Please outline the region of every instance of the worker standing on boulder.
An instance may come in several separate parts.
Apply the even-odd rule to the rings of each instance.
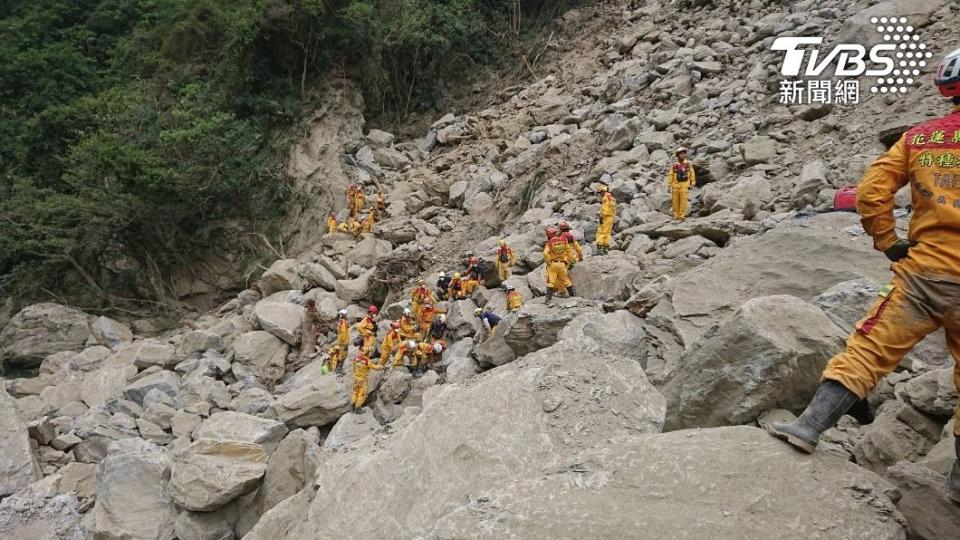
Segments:
[[[355,191],[353,199],[353,206],[351,216],[358,216],[365,206],[366,202],[366,195],[363,189],[358,187]]]
[[[569,290],[571,296],[575,295],[572,282],[568,273],[568,247],[556,228],[549,226],[546,230],[547,240],[543,250],[544,261],[547,266],[546,287],[546,301],[550,302],[554,294],[561,294]]]
[[[328,234],[332,234],[337,231],[338,222],[335,216],[335,213],[331,211],[328,215],[327,222],[327,228]]]
[[[601,184],[598,188],[598,193],[601,197],[600,216],[599,224],[596,235],[596,242],[598,253],[603,254],[609,253],[616,213],[616,203],[615,199],[608,189],[607,185]]]
[[[357,211],[356,208],[356,198],[358,189],[355,183],[351,182],[348,186],[347,191],[347,201],[349,213],[349,217],[355,217]]]
[[[419,339],[418,326],[417,322],[414,318],[410,309],[408,308],[404,308],[403,313],[399,321],[400,328],[399,329],[401,338],[405,340],[414,339]]]
[[[469,260],[468,266],[466,270],[466,280],[463,281],[463,290],[464,296],[469,297],[477,287],[483,283],[482,262],[478,257],[472,256]]]
[[[377,326],[375,320],[379,310],[375,305],[370,305],[368,308],[368,313],[360,322],[358,326],[358,332],[363,341],[364,345],[372,350],[375,343],[377,331]]]
[[[434,299],[433,293],[425,285],[423,278],[418,278],[416,282],[416,287],[411,292],[411,309],[415,318],[419,319],[422,317],[420,312],[424,303],[428,301],[432,303]]]
[[[774,423],[768,429],[776,436],[807,453],[813,452],[822,433],[835,425],[854,403],[866,397],[882,378],[896,368],[903,357],[926,336],[943,326],[945,330],[948,348],[955,362],[954,382],[960,392],[960,175],[956,168],[960,161],[960,53],[959,49],[946,56],[934,79],[942,95],[952,98],[954,106],[952,113],[911,128],[883,155],[868,168],[857,190],[857,207],[863,227],[873,237],[875,249],[882,251],[892,261],[893,281],[882,289],[877,300],[847,340],[846,350],[831,359],[822,375],[822,381],[812,401],[798,419],[791,423]],[[908,239],[897,238],[893,196],[909,182],[911,187],[914,212],[910,223]],[[950,496],[960,504],[960,465],[955,461],[949,479]],[[960,413],[955,413],[956,455],[960,461]]]
[[[461,278],[461,274],[458,272],[453,275],[448,286],[447,297],[451,300],[461,300],[466,298],[466,295],[464,291],[464,284]]]
[[[444,272],[440,272],[436,284],[436,288],[437,298],[441,300],[445,300],[448,298],[449,286],[452,279]]]
[[[445,349],[447,345],[446,340],[446,335],[448,331],[448,326],[445,314],[441,313],[433,320],[429,327],[428,336],[431,344],[441,343]]]
[[[694,167],[686,158],[687,149],[684,147],[679,147],[676,151],[676,160],[671,166],[668,172],[667,181],[672,193],[673,218],[680,221],[684,221],[686,217],[688,205],[688,190],[696,185],[696,177]]]
[[[363,346],[363,339],[359,337],[354,341],[354,345],[359,348],[353,362],[354,387],[352,397],[353,412],[358,414],[366,401],[369,370],[381,370],[384,368],[370,361],[370,350]]]
[[[385,365],[390,356],[402,339],[399,331],[400,325],[398,321],[392,321],[390,326],[390,330],[386,334],[380,346],[380,365]]]
[[[347,319],[347,311],[343,309],[338,312],[337,329],[337,337],[334,343],[328,351],[329,355],[328,362],[329,371],[336,371],[337,369],[346,358],[349,342],[350,344],[350,332],[349,323]]]
[[[583,250],[572,233],[570,225],[567,222],[563,221],[558,224],[561,237],[567,244],[567,255],[568,267],[572,269],[577,262],[582,262],[583,258]]]
[[[418,322],[420,327],[420,332],[422,336],[426,336],[430,326],[434,319],[437,313],[437,310],[433,302],[432,296],[425,299],[420,309],[420,313],[418,318]]]
[[[505,239],[501,239],[495,254],[495,264],[497,268],[500,281],[502,282],[509,278],[511,274],[512,268],[516,263],[516,257],[512,248],[509,247]]]
[[[380,221],[385,211],[387,206],[385,193],[381,190],[380,190],[376,201],[373,207],[372,213],[374,221]]]

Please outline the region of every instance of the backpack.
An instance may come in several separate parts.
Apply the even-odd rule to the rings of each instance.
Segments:
[[[505,248],[500,250],[499,251],[499,260],[504,263],[509,262],[510,257],[509,256],[509,249]]]
[[[688,168],[686,164],[676,163],[674,166],[674,170],[676,178],[678,182],[686,182],[688,179]]]

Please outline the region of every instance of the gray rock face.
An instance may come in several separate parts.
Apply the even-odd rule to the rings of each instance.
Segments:
[[[939,424],[902,401],[895,400],[886,402],[880,409],[874,421],[866,427],[863,436],[853,450],[856,463],[881,475],[890,466],[902,460],[916,461],[928,452],[939,438],[940,428]]]
[[[667,429],[676,429],[750,423],[764,410],[779,408],[797,410],[804,408],[818,385],[821,372],[830,358],[842,349],[845,334],[819,309],[795,297],[783,295],[750,299],[729,320],[714,331],[709,331],[681,360],[679,369],[663,389],[669,403]]]
[[[953,416],[958,404],[958,398],[954,378],[954,368],[950,367],[926,372],[896,387],[896,395],[920,411],[934,416],[947,417]]]
[[[201,424],[195,433],[197,439],[208,439],[222,441],[237,441],[261,444],[267,454],[271,454],[287,433],[287,428],[283,423],[273,420],[233,411],[222,411],[213,414]]]
[[[517,313],[517,319],[509,322],[509,327],[506,331],[505,339],[517,357],[551,346],[559,340],[559,333],[571,321],[578,316],[588,313],[600,314],[599,310],[593,307],[579,304],[577,300],[564,300],[560,305],[561,309],[549,308],[543,304],[533,302],[525,304]]]
[[[100,316],[91,320],[90,327],[93,337],[102,345],[113,349],[124,343],[133,342],[133,332],[129,327],[117,321],[104,316]]]
[[[775,140],[766,136],[754,136],[747,142],[743,144],[742,149],[743,158],[748,166],[771,161],[777,155],[777,144]]]
[[[625,310],[621,310],[600,315],[590,314],[580,316],[572,320],[558,335],[559,340],[573,339],[577,340],[587,338],[594,340],[605,352],[637,360],[643,368],[646,368],[648,337],[642,319]]]
[[[37,480],[42,477],[41,470],[31,447],[27,428],[21,421],[15,406],[15,400],[8,395],[4,389],[0,387],[0,446],[0,497],[4,497],[13,493]]]
[[[84,540],[88,537],[82,522],[77,498],[71,494],[60,494],[37,493],[30,489],[25,489],[3,500],[0,504],[0,537],[13,540]]]
[[[111,444],[99,472],[96,504],[93,510],[92,531],[94,539],[147,538],[167,539],[172,538],[177,511],[169,494],[167,483],[170,472],[170,461],[164,451],[151,443],[137,439],[125,439]]]
[[[238,497],[254,490],[266,471],[267,465],[267,455],[262,446],[258,444],[235,441],[217,441],[206,439],[198,439],[183,450],[174,458],[169,487],[171,496],[178,506],[193,511],[207,512],[217,510]]]
[[[277,337],[290,345],[298,345],[299,335],[303,317],[304,307],[291,303],[274,303],[262,301],[254,307],[254,315],[263,330]]]
[[[163,370],[139,379],[123,388],[123,396],[139,405],[143,405],[145,396],[151,390],[155,389],[171,397],[175,397],[178,394],[180,385],[180,377],[176,372]]]
[[[271,407],[271,416],[285,423],[292,428],[306,428],[314,426],[323,426],[334,422],[342,415],[350,410],[350,397],[345,386],[338,381],[335,375],[331,374],[321,377],[312,383],[295,389],[279,397]]]
[[[224,350],[224,341],[221,336],[209,331],[201,330],[195,330],[184,335],[180,344],[177,350],[178,354],[182,357],[209,350],[220,351]]]
[[[372,268],[381,260],[385,258],[389,255],[393,248],[389,241],[379,239],[372,235],[366,235],[361,241],[357,242],[353,249],[348,252],[345,257],[349,263],[358,265],[365,268]]]
[[[0,358],[9,365],[31,367],[39,365],[46,356],[63,351],[82,351],[87,341],[94,338],[90,328],[91,317],[82,311],[55,303],[41,303],[28,306],[16,314],[3,329],[0,333]]]
[[[335,291],[336,283],[337,278],[325,267],[318,263],[307,262],[301,265],[298,270],[300,277],[312,288],[319,287],[329,291]]]
[[[257,496],[257,510],[262,514],[303,489],[311,485],[315,477],[315,472],[323,459],[317,440],[316,430],[295,430],[287,435],[270,457],[265,475]]]
[[[324,442],[322,447],[333,450],[338,449],[360,440],[369,435],[382,429],[380,424],[374,416],[373,411],[369,408],[364,408],[362,412],[358,414],[346,414],[341,417],[333,427]]]
[[[839,283],[831,287],[815,298],[812,303],[822,309],[832,321],[848,333],[853,331],[855,323],[864,317],[872,303],[876,300],[880,288],[877,283],[867,279],[857,279]]]
[[[298,262],[294,259],[281,259],[274,262],[264,273],[258,283],[258,287],[264,298],[276,292],[285,290],[300,289],[303,284],[297,272]]]
[[[886,476],[901,491],[902,497],[897,504],[898,508],[905,516],[909,526],[909,538],[932,540],[953,537],[960,528],[960,512],[955,504],[950,500],[945,476],[920,465],[902,461],[887,469]]]
[[[121,395],[131,379],[137,374],[137,368],[131,364],[126,366],[105,367],[91,372],[85,375],[80,385],[80,398],[89,407],[96,407],[104,404],[109,400]]]
[[[278,361],[282,366],[290,347],[284,341],[265,331],[253,331],[244,333],[237,337],[234,344],[235,359],[249,367],[258,370],[268,365],[276,365]]]
[[[252,540],[334,536],[447,537],[464,538],[484,537],[565,538],[573,531],[589,530],[591,535],[606,538],[630,537],[642,529],[653,537],[733,538],[808,537],[830,531],[838,536],[868,534],[878,538],[902,539],[905,535],[896,509],[884,493],[888,487],[876,475],[823,453],[803,457],[757,428],[743,427],[680,432],[663,435],[633,436],[639,432],[657,433],[665,405],[635,362],[604,354],[594,344],[566,341],[494,370],[463,385],[439,387],[425,394],[423,411],[404,428],[378,444],[379,448],[334,455],[318,469],[318,491],[308,511],[278,506],[246,537]],[[366,495],[336,480],[345,474],[377,491],[382,510],[359,521],[340,511],[364,502]],[[487,406],[493,399],[510,404],[511,414],[505,417]],[[404,471],[386,465],[402,459]],[[703,508],[714,508],[715,518],[704,515]],[[785,482],[798,486],[797,490],[783,490]],[[623,511],[609,512],[611,501]]]
[[[630,285],[641,269],[639,264],[635,257],[615,252],[602,257],[590,257],[579,263],[570,271],[570,276],[579,297],[590,299],[626,299],[631,292]]]
[[[374,273],[374,268],[351,280],[338,280],[335,289],[337,297],[346,302],[355,302],[367,298]]]

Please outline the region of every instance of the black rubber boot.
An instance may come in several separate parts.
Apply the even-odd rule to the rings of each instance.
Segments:
[[[573,297],[576,296],[576,292],[573,286],[571,286],[567,288],[569,297]]]
[[[813,453],[823,432],[836,425],[840,418],[860,399],[840,383],[828,380],[820,384],[813,399],[798,419],[791,423],[774,423],[768,426],[767,430],[773,435],[787,442],[798,449],[807,453]]]
[[[960,504],[960,437],[955,437],[955,447],[956,459],[954,463],[950,474],[948,478],[948,484],[950,492],[950,498],[956,503]]]
[[[553,297],[553,289],[547,287],[546,292],[546,298],[545,303],[550,303]]]

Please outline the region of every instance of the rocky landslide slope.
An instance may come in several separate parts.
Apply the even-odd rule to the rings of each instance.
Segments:
[[[801,538],[952,538],[960,526],[960,509],[945,498],[945,476],[952,462],[953,367],[941,333],[925,340],[868,398],[876,419],[845,417],[812,456],[799,455],[757,428],[800,411],[816,387],[818,375],[890,274],[852,213],[824,213],[838,187],[855,184],[866,164],[884,149],[878,138],[947,108],[925,85],[901,97],[864,95],[858,107],[777,105],[779,57],[767,49],[774,36],[822,34],[832,38],[863,35],[872,14],[905,15],[943,52],[959,46],[950,29],[960,7],[944,0],[861,2],[620,1],[561,15],[558,30],[544,45],[555,57],[532,84],[503,92],[485,109],[444,114],[421,139],[403,140],[377,129],[362,133],[361,102],[349,82],[338,82],[291,152],[290,172],[303,196],[290,216],[287,249],[251,289],[179,328],[161,332],[49,303],[26,307],[0,331],[4,363],[39,370],[38,377],[5,379],[0,398],[0,536],[18,538],[170,539],[287,538],[570,538],[574,537]],[[323,354],[300,357],[300,337],[306,299],[314,299],[323,318],[345,308],[354,323],[371,303],[381,306],[380,336],[406,305],[413,278],[459,269],[461,252],[468,248],[490,259],[501,236],[520,254],[512,283],[526,300],[486,341],[476,341],[475,306],[505,311],[495,275],[469,299],[445,304],[452,335],[440,369],[415,377],[403,367],[371,374],[369,406],[349,414],[352,376],[322,373]],[[562,219],[571,223],[587,254],[572,272],[579,296],[544,302],[543,227]],[[341,192],[351,177],[385,189],[390,205],[371,235],[325,234],[321,216],[346,205]],[[664,172],[677,145],[688,146],[702,182],[691,193],[691,217],[684,223],[671,222]],[[597,257],[592,247],[598,209],[592,186],[607,182],[619,202],[613,252]],[[900,196],[897,213],[905,227],[910,197]]]

